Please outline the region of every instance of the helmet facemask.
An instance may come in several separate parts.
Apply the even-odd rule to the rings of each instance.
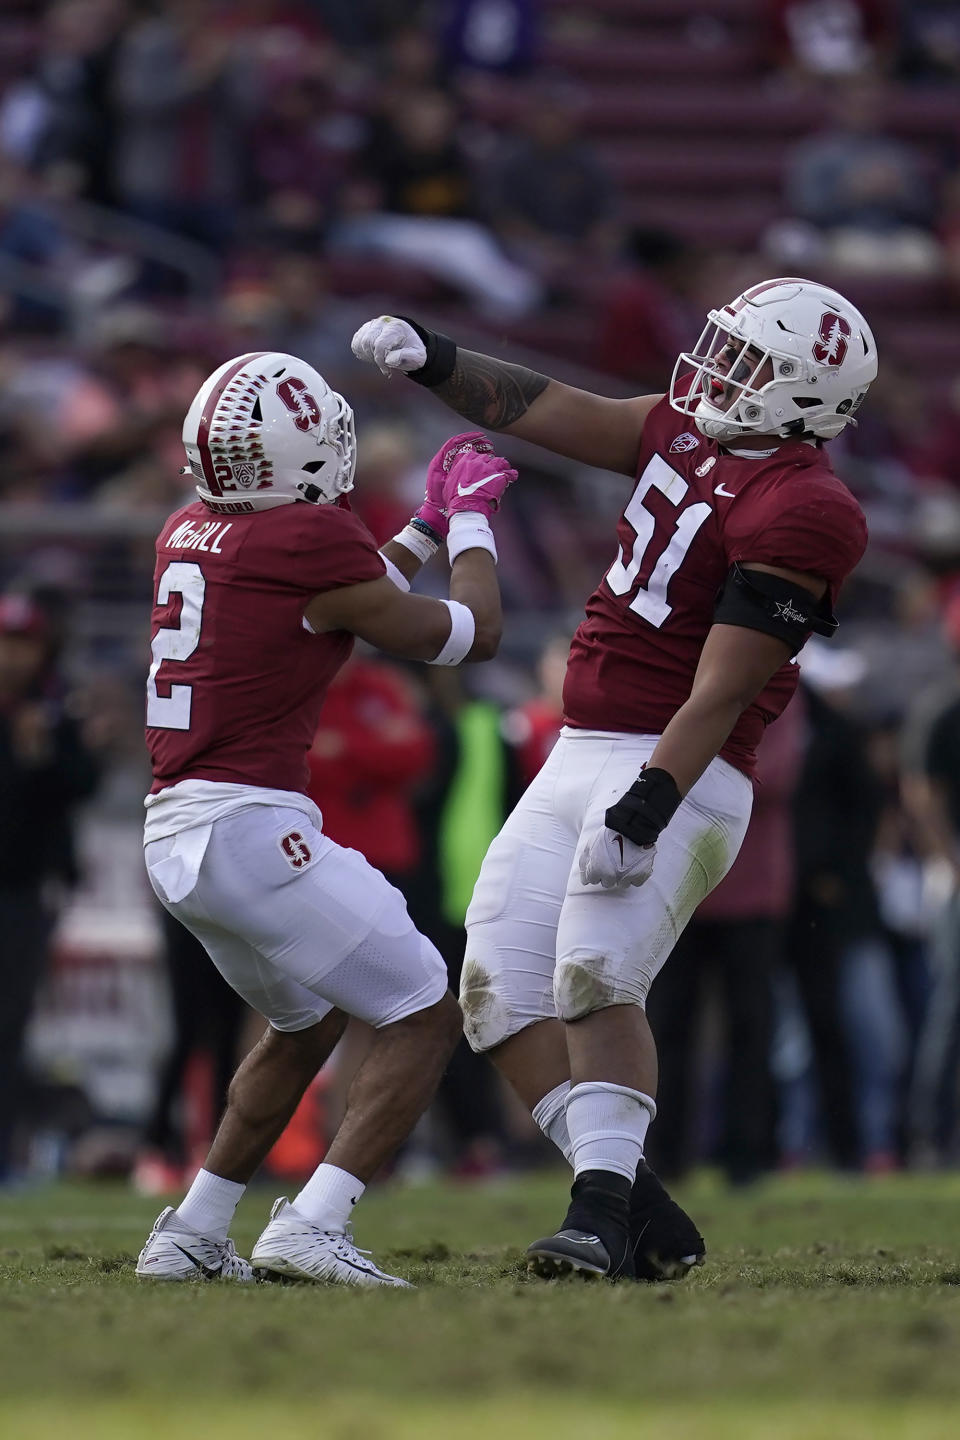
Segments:
[[[812,437],[831,440],[850,423],[877,372],[876,347],[864,317],[843,296],[821,284],[788,276],[754,285],[728,305],[708,313],[707,324],[694,350],[678,356],[668,398],[673,409],[694,419],[699,432],[723,445],[751,435],[775,440]]]
[[[352,408],[338,392],[330,391],[329,398],[337,402],[324,427],[324,446],[333,451],[336,458],[336,470],[329,477],[325,486],[320,487],[326,500],[330,502],[353,489],[357,450],[354,414]],[[309,462],[305,469],[310,469]]]
[[[802,417],[771,425],[771,398],[786,391],[802,375],[799,359],[787,351],[761,347],[752,338],[738,335],[719,312],[713,310],[693,352],[680,353],[671,379],[670,398],[672,407],[693,416],[703,435],[720,442],[741,436],[765,434],[780,438],[803,433],[806,428]],[[687,394],[677,397],[678,383],[692,371],[693,375]],[[820,404],[816,400],[810,401],[811,408]]]

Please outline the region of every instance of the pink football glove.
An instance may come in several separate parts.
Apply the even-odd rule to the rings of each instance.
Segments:
[[[492,453],[492,446],[487,438],[480,432],[469,432],[453,437],[444,444],[430,462],[427,473],[425,499],[415,517],[425,522],[444,540],[448,534],[449,522],[446,509],[445,494],[449,471],[458,456],[468,450],[474,450],[480,453]]]
[[[517,472],[501,457],[495,455],[490,441],[478,431],[452,437],[444,446],[431,463],[430,472],[437,471],[443,476],[442,489],[443,507],[448,517],[459,512],[480,512],[488,518],[499,506],[504,491],[517,477]],[[430,475],[428,471],[428,495],[430,491]]]

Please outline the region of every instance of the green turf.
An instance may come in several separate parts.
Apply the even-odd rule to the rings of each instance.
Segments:
[[[66,1186],[0,1198],[0,1435],[81,1440],[204,1434],[212,1437],[329,1435],[341,1440],[442,1436],[589,1440],[650,1433],[660,1440],[768,1436],[792,1440],[948,1437],[960,1433],[960,1177],[898,1177],[867,1182],[821,1177],[777,1180],[748,1193],[730,1194],[706,1178],[682,1195],[709,1240],[710,1264],[681,1284],[661,1287],[528,1281],[522,1265],[522,1244],[552,1228],[563,1212],[564,1179],[558,1174],[481,1186],[384,1187],[367,1195],[357,1216],[357,1241],[421,1287],[415,1292],[374,1293],[289,1286],[147,1286],[133,1279],[132,1263],[158,1207],[117,1188]],[[253,1190],[239,1211],[236,1240],[248,1252],[273,1195]]]

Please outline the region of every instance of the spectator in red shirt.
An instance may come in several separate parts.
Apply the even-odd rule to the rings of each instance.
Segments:
[[[419,781],[429,773],[434,757],[434,736],[422,714],[412,688],[398,670],[374,659],[356,659],[345,665],[331,685],[309,760],[310,774],[308,793],[322,811],[324,832],[338,844],[358,849],[401,888],[404,875],[412,871],[418,862],[420,843],[411,799]]]

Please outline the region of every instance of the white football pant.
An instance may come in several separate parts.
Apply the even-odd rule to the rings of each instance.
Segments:
[[[725,761],[715,759],[685,798],[658,841],[652,875],[642,886],[608,890],[582,884],[576,859],[582,844],[604,823],[605,810],[628,789],[650,757],[659,737],[593,733],[565,727],[552,753],[488,849],[466,917],[467,940],[460,995],[467,1038],[475,1051],[489,1050],[533,1023],[555,1016],[571,1022],[601,1008],[622,1004],[644,1005],[650,985],[697,906],[729,870],[743,841],[752,805],[752,781]]]
[[[336,845],[302,811],[262,803],[146,844],[144,853],[150,882],[162,904],[198,938],[227,982],[278,1031],[298,1031],[316,1023],[335,1006],[379,1029],[439,1002],[447,988],[447,971],[437,949],[412,926],[403,896],[359,852]]]

